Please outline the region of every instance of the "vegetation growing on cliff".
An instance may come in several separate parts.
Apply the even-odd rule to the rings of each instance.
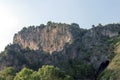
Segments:
[[[80,28],[78,24],[74,23],[70,24],[60,23],[48,22],[46,25],[42,24],[39,26],[30,26],[27,28],[24,27],[22,30],[15,34],[13,41],[13,44],[8,45],[5,49],[0,55],[0,62],[1,80],[7,80],[7,75],[11,77],[12,80],[14,76],[16,80],[19,80],[19,78],[37,80],[37,79],[41,79],[41,77],[46,80],[50,79],[67,80],[73,79],[77,80],[81,79],[84,80],[88,79],[92,80],[97,78],[100,73],[99,79],[103,79],[102,76],[107,73],[112,71],[111,70],[111,69],[106,68],[105,70],[106,66],[102,66],[103,63],[107,61],[116,65],[119,61],[119,56],[118,56],[113,53],[119,52],[120,48],[119,44],[120,38],[119,39],[120,31],[120,26],[119,24],[115,24],[103,25],[99,24],[98,26],[93,26],[93,28],[89,29],[84,29]],[[14,73],[15,70],[15,74],[13,74],[3,73],[4,71],[1,71],[6,68],[7,69],[6,71],[9,71],[9,69]],[[105,79],[109,79],[110,74],[106,75],[108,78]],[[53,65],[51,66],[42,66],[44,65]],[[6,67],[10,67],[9,66],[13,67],[12,69]],[[45,71],[44,76],[42,71]],[[27,67],[28,68],[23,68],[23,67]],[[113,59],[116,58],[117,60]],[[53,71],[52,73],[50,72]]]
[[[111,41],[114,48],[114,53],[115,51],[113,59],[112,58],[111,62],[105,70],[99,75],[97,79],[100,80],[119,80],[120,78],[120,37],[119,36],[115,37],[114,38],[109,41]]]

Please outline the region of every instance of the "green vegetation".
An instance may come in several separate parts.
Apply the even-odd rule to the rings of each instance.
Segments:
[[[25,32],[27,31],[27,28],[25,27],[23,27],[22,31]]]
[[[31,78],[31,76],[33,72],[33,70],[25,68],[24,68],[18,73],[17,74],[14,79],[15,80],[30,80]]]
[[[58,68],[57,67],[45,65],[46,66],[44,66],[38,70],[38,74],[40,75],[41,80],[73,80],[72,77],[71,77],[67,75],[62,71]]]
[[[99,75],[97,79],[100,80],[120,80],[120,43],[119,45],[120,41],[120,37],[116,37],[110,40],[110,41],[114,47],[115,51],[115,55],[108,67]]]
[[[112,38],[107,41],[110,43],[112,43],[113,46],[116,47],[120,44],[119,40],[120,42],[120,36],[118,36],[113,38]]]
[[[120,80],[120,53],[117,53],[117,54],[113,59],[107,68],[98,76],[98,80]]]
[[[74,79],[70,76],[65,74],[66,73],[62,71],[58,68],[50,65],[44,65],[44,67],[43,65],[41,69],[40,67],[38,71],[34,71],[30,69],[26,68],[24,68],[20,71],[17,73],[15,71],[12,67],[9,67],[5,69],[2,71],[1,70],[0,76],[0,80],[72,80]]]
[[[75,78],[73,79],[80,79],[84,80],[88,78],[91,79],[93,79],[95,74],[95,71],[93,67],[91,66],[93,65],[87,64],[82,63],[84,62],[73,60],[70,61],[70,66],[67,70],[67,73],[72,76]],[[91,74],[92,74],[92,75],[91,76]]]
[[[0,80],[13,80],[14,76],[16,75],[16,71],[11,67],[9,67],[0,72]]]

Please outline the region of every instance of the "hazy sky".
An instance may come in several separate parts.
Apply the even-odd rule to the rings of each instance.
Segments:
[[[4,50],[4,48],[7,44],[12,43],[13,35],[25,26],[34,25],[39,25],[42,23],[46,24],[48,20],[49,21],[60,22],[66,23],[70,23],[74,22],[79,24],[81,28],[90,28],[92,24],[98,25],[96,24],[100,23],[104,24],[111,23],[116,23],[120,22],[120,0],[0,0],[0,51],[3,50]]]

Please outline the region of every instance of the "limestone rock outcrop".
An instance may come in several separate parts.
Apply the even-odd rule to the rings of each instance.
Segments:
[[[36,27],[32,26],[27,29],[28,28],[22,28],[24,29],[16,34],[15,35],[13,40],[13,44],[18,44],[23,48],[29,48],[33,50],[39,50],[41,49],[46,52],[51,53],[55,51],[59,51],[63,50],[63,46],[64,47],[66,43],[71,44],[74,38],[73,33],[71,31],[72,28],[71,25],[65,24],[59,24],[50,22],[49,21],[47,25],[41,25],[40,27]]]

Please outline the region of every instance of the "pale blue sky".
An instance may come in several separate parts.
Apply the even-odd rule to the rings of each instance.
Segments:
[[[120,21],[120,0],[0,0],[0,39],[0,51],[4,49],[4,48],[7,44],[12,43],[12,41],[14,33],[18,32],[22,27],[32,25],[39,25],[42,23],[46,24],[48,22],[46,21],[61,22],[66,23],[70,23],[74,22],[79,24],[81,28],[90,28],[93,24],[97,25],[99,23],[105,24],[110,23],[119,23]]]

